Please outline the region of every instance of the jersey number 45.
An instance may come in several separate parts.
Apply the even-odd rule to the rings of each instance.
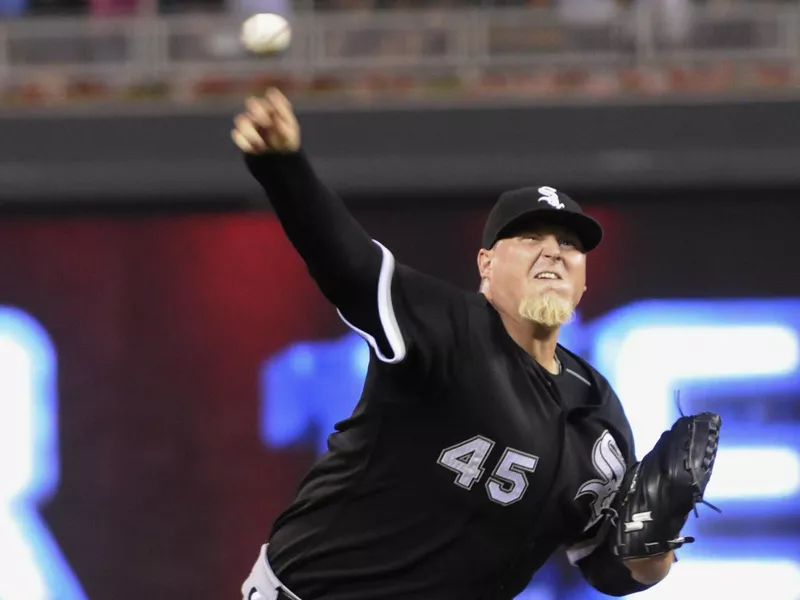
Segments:
[[[485,485],[488,496],[492,501],[505,506],[515,503],[523,497],[529,485],[527,474],[535,471],[539,458],[511,448],[506,448]],[[437,463],[457,473],[454,483],[467,490],[471,490],[475,483],[481,480],[485,470],[484,465],[496,442],[479,435],[458,444],[444,449],[438,459]]]

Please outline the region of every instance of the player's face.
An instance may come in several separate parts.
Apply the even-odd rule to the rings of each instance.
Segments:
[[[491,251],[484,251],[484,259],[478,258],[482,277],[486,283],[486,293],[490,300],[510,311],[522,306],[527,302],[532,305],[541,304],[565,307],[570,312],[577,306],[585,289],[585,255],[581,249],[577,236],[563,227],[542,225],[523,230],[513,237],[500,240]]]

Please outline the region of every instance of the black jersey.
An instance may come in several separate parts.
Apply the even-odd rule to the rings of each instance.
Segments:
[[[336,305],[342,318],[371,345],[371,358],[363,393],[351,417],[337,424],[324,454],[305,477],[293,503],[275,520],[269,541],[268,558],[279,579],[303,600],[442,599],[512,598],[526,587],[534,573],[559,547],[565,547],[572,562],[578,564],[598,547],[608,525],[602,510],[609,505],[634,454],[632,434],[618,398],[604,378],[580,358],[561,346],[556,353],[564,369],[553,377],[509,337],[497,312],[481,294],[461,291],[398,263],[389,250],[365,237],[337,199],[314,178],[302,155],[249,159],[250,168],[269,193],[281,221],[324,294]]]

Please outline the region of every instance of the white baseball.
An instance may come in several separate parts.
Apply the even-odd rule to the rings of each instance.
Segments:
[[[242,23],[241,34],[242,44],[250,51],[257,54],[264,54],[281,52],[287,48],[291,41],[291,27],[286,19],[280,15],[269,13],[260,13],[250,17]]]

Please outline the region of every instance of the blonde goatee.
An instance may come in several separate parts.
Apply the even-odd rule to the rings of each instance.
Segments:
[[[539,325],[550,328],[554,328],[566,324],[571,321],[574,315],[574,308],[572,302],[557,295],[552,293],[531,297],[524,297],[520,303],[518,311],[520,316]]]

